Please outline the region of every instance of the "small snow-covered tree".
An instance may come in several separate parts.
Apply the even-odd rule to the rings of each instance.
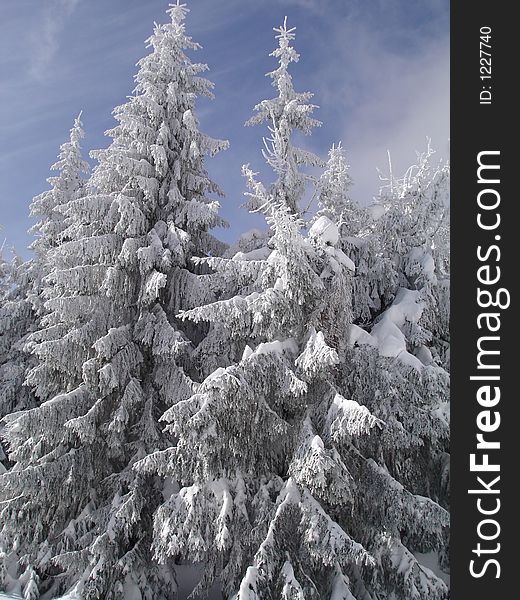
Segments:
[[[31,204],[31,214],[40,216],[41,220],[30,230],[38,236],[31,247],[35,255],[30,261],[24,262],[16,255],[10,264],[3,261],[6,268],[4,291],[0,311],[0,332],[2,363],[0,370],[0,417],[25,409],[33,408],[37,403],[37,399],[25,381],[27,376],[31,380],[36,370],[35,357],[30,355],[35,345],[34,334],[45,311],[43,304],[50,285],[45,280],[51,269],[51,250],[60,243],[60,234],[66,227],[66,222],[60,208],[83,193],[85,182],[80,175],[88,169],[88,165],[81,159],[80,140],[84,136],[78,116],[70,133],[70,141],[61,146],[58,161],[50,168],[59,172],[58,176],[48,178],[52,189],[36,197]],[[56,377],[54,373],[49,378]]]
[[[199,337],[201,332],[174,319],[175,314],[212,298],[192,272],[191,256],[218,255],[225,247],[208,230],[223,223],[217,213],[219,205],[209,194],[221,192],[205,171],[205,159],[228,145],[199,132],[195,109],[196,97],[212,95],[212,84],[201,75],[207,65],[192,63],[185,51],[200,47],[185,33],[186,6],[177,2],[168,11],[172,22],[157,26],[148,42],[152,52],[138,63],[135,94],[113,112],[118,123],[108,134],[113,140],[108,148],[92,154],[98,161],[86,195],[59,206],[67,225],[51,254],[52,268],[48,278],[54,291],[46,303],[47,321],[40,333],[39,360],[70,372],[55,392],[36,373],[32,381],[44,401],[38,408],[9,416],[7,434],[16,464],[11,473],[3,475],[1,519],[4,535],[26,547],[26,555],[38,572],[41,589],[55,594],[75,584],[75,594],[84,599],[140,597],[157,600],[171,598],[176,588],[171,565],[157,565],[150,559],[151,515],[162,499],[162,483],[157,478],[139,474],[132,467],[136,461],[171,444],[171,435],[158,427],[157,419],[167,408],[192,395],[192,383],[188,375],[190,336]]]
[[[31,204],[31,215],[39,217],[39,221],[32,227],[31,232],[36,235],[36,240],[32,243],[31,247],[43,268],[51,261],[51,250],[67,239],[67,220],[64,214],[64,207],[71,201],[78,199],[86,193],[86,180],[82,177],[89,171],[89,164],[82,158],[81,149],[81,140],[85,137],[80,114],[74,121],[69,140],[61,145],[58,160],[50,169],[59,173],[47,179],[52,188],[35,197]]]
[[[351,199],[350,190],[353,184],[344,148],[340,143],[330,148],[328,161],[320,177],[315,180],[312,200],[318,205],[310,223],[315,223],[320,217],[325,216],[339,227],[340,237],[340,247],[355,265],[355,273],[352,279],[352,315],[354,323],[362,325],[368,324],[395,294],[396,286],[396,275],[392,263],[382,252],[372,211]]]
[[[338,224],[342,238],[346,236],[359,234],[366,216],[364,210],[350,199],[350,189],[353,183],[350,174],[350,167],[347,161],[346,154],[341,142],[331,147],[328,154],[329,158],[321,175],[315,184],[315,196],[317,200],[318,208],[313,219],[315,222],[320,216],[325,216],[333,222]]]
[[[80,144],[84,136],[80,114],[75,120],[70,132],[69,140],[61,145],[57,161],[50,169],[59,173],[47,179],[52,188],[33,198],[31,205],[31,215],[36,216],[40,219],[30,230],[37,237],[31,245],[34,255],[30,263],[31,275],[34,281],[34,290],[30,297],[34,310],[38,316],[40,325],[27,341],[26,352],[31,353],[39,359],[27,376],[27,383],[32,386],[37,397],[46,399],[64,389],[72,388],[81,377],[82,359],[85,354],[84,344],[77,338],[75,348],[71,341],[63,338],[68,329],[62,318],[57,313],[55,307],[56,301],[60,296],[58,283],[52,276],[56,269],[56,253],[58,248],[71,239],[71,223],[67,213],[70,205],[85,196],[87,191],[87,183],[83,176],[89,169],[89,165],[82,157]],[[63,361],[62,349],[63,345],[69,345],[69,357]],[[74,325],[75,315],[70,325]]]

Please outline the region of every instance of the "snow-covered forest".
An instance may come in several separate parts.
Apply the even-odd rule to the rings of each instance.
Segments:
[[[360,205],[350,198],[356,175],[349,170],[347,141],[331,140],[328,156],[319,156],[296,144],[320,124],[312,92],[300,92],[291,68],[300,58],[290,20],[276,28],[269,89],[260,72],[257,80],[268,98],[255,105],[247,125],[258,129],[258,144],[242,168],[246,210],[262,216],[265,227],[246,232],[232,246],[219,240],[226,180],[212,181],[206,168],[212,156],[227,149],[228,141],[213,139],[198,128],[197,99],[214,95],[205,64],[196,63],[197,42],[189,36],[188,7],[177,2],[148,40],[148,54],[138,63],[134,91],[115,111],[106,148],[91,151],[93,169],[85,159],[81,109],[60,149],[46,190],[32,200],[31,213],[37,217],[31,259],[25,260],[3,247],[0,265],[0,590],[25,599],[183,600],[208,597],[229,600],[444,600],[448,598],[449,500],[449,165],[427,145],[404,174],[382,174],[380,194]],[[264,182],[255,170],[260,148],[271,176]]]

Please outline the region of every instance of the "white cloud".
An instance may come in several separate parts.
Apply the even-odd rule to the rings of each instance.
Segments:
[[[44,4],[41,27],[32,35],[32,53],[30,69],[31,76],[37,79],[43,79],[54,57],[59,49],[59,36],[66,24],[67,20],[74,11],[80,0],[46,0]]]
[[[275,1],[284,8],[288,14],[289,21],[291,20],[290,17],[293,12],[292,8],[302,9],[310,14],[323,16],[328,10],[329,0],[277,0]]]
[[[290,5],[294,5],[299,6],[305,8],[313,9],[317,9],[322,5],[322,1],[318,0],[279,0],[280,4]]]
[[[415,151],[425,151],[427,137],[431,137],[433,147],[437,149],[439,157],[447,158],[449,138],[449,67],[448,48],[437,48],[434,53],[400,65],[399,71],[395,71],[390,79],[375,85],[373,96],[350,115],[352,122],[344,125],[346,145],[353,147],[352,160],[353,173],[359,180],[359,200],[370,201],[372,195],[376,193],[378,184],[375,167],[386,170],[387,150],[391,153],[394,174],[401,175],[415,158]]]
[[[387,171],[387,150],[391,152],[394,174],[401,175],[416,158],[415,151],[425,151],[428,136],[432,139],[432,146],[437,149],[439,158],[447,158],[449,146],[449,39],[447,31],[429,39],[420,39],[420,32],[408,39],[405,46],[390,48],[385,37],[387,32],[364,28],[359,22],[344,22],[336,27],[336,40],[340,40],[335,47],[343,49],[318,78],[318,96],[322,107],[335,105],[336,109],[331,112],[337,120],[338,135],[348,152],[352,175],[356,184],[351,193],[359,202],[368,203],[377,192],[379,185],[377,170]]]

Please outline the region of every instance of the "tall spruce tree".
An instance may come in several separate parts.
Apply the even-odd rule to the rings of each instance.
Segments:
[[[174,478],[181,487],[156,511],[154,545],[156,559],[203,563],[206,568],[193,597],[219,578],[226,598],[237,600],[329,598],[336,600],[399,598],[416,600],[445,599],[446,585],[418,562],[411,551],[443,548],[448,513],[434,501],[409,490],[388,470],[381,449],[391,436],[385,433],[389,418],[391,431],[399,420],[398,406],[393,414],[391,402],[402,391],[413,395],[417,377],[397,366],[400,379],[386,373],[376,348],[357,345],[352,324],[354,311],[352,286],[355,264],[341,249],[340,226],[354,235],[359,232],[347,212],[363,215],[345,199],[347,192],[336,179],[349,183],[341,152],[332,152],[326,174],[318,180],[316,194],[321,200],[321,210],[306,236],[299,216],[305,178],[297,172],[297,152],[289,151],[292,117],[284,120],[285,112],[310,119],[307,107],[297,111],[298,101],[285,103],[285,98],[294,98],[287,64],[297,56],[289,43],[295,34],[284,25],[278,32],[280,65],[273,78],[281,97],[259,104],[261,120],[270,119],[272,138],[264,155],[279,177],[269,188],[262,185],[248,166],[244,168],[251,208],[264,214],[270,227],[269,251],[258,248],[229,257],[201,259],[217,272],[203,278],[210,290],[223,290],[219,301],[180,313],[184,320],[209,322],[235,354],[231,364],[218,366],[196,387],[192,396],[172,406],[162,417],[177,442],[171,447],[152,454],[135,465],[139,472]],[[369,369],[361,374],[359,365],[368,354],[375,362],[368,367],[382,370],[376,377]],[[371,377],[375,382],[370,388],[374,398],[368,399],[362,385]],[[443,398],[438,381],[432,403]],[[393,357],[387,360],[391,374],[396,364]],[[398,382],[402,389],[391,389]]]
[[[16,465],[1,481],[3,535],[13,543],[25,545],[26,560],[34,566],[40,578],[40,589],[50,597],[74,584],[76,594],[83,599],[118,598],[170,599],[175,591],[174,575],[168,565],[157,566],[150,557],[151,515],[162,499],[162,481],[137,473],[132,467],[137,460],[172,443],[171,435],[158,427],[157,419],[168,407],[192,395],[192,383],[185,369],[191,341],[173,315],[212,298],[190,271],[190,257],[217,254],[225,248],[207,230],[223,223],[217,213],[219,203],[208,196],[221,191],[209,178],[204,165],[206,157],[226,148],[227,144],[200,133],[194,107],[197,96],[212,96],[212,84],[201,76],[207,65],[192,63],[184,51],[200,47],[185,34],[186,6],[177,2],[168,10],[172,22],[157,26],[148,42],[152,52],[139,62],[134,94],[113,112],[118,123],[108,134],[113,140],[108,148],[92,154],[98,161],[90,185],[91,192],[59,209],[68,225],[50,255],[53,267],[48,277],[55,291],[45,304],[51,315],[38,356],[41,364],[49,362],[69,374],[54,392],[35,374],[32,382],[44,400],[40,407],[8,417],[7,434]]]

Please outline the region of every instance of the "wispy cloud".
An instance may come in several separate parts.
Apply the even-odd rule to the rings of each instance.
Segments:
[[[36,79],[40,80],[44,78],[51,63],[59,48],[59,42],[60,34],[64,28],[68,19],[74,11],[80,0],[45,0],[43,11],[42,22],[41,28],[35,32],[32,37],[33,53],[31,58],[30,75]]]
[[[351,156],[352,171],[358,183],[353,193],[362,203],[369,202],[377,192],[379,183],[375,167],[387,171],[387,149],[391,155],[395,174],[400,176],[415,159],[415,151],[425,151],[427,138],[431,138],[433,147],[437,150],[438,158],[448,158],[449,152],[449,54],[447,44],[441,42],[431,47],[429,51],[404,63],[398,73],[387,64],[381,66],[389,71],[389,78],[374,86],[372,97],[352,111],[350,118],[342,124],[346,146],[352,149]]]
[[[378,191],[379,183],[377,169],[387,170],[387,149],[391,154],[396,174],[402,173],[415,159],[415,151],[425,151],[428,136],[440,155],[446,158],[449,151],[449,38],[447,30],[427,32],[411,27],[401,32],[397,26],[392,27],[393,36],[402,38],[402,42],[396,43],[381,24],[385,19],[375,25],[371,20],[372,15],[356,12],[331,25],[329,39],[335,52],[315,78],[317,97],[323,108],[321,115],[326,122],[335,121],[337,132],[348,152],[355,185],[352,192],[354,197],[363,203],[369,203]],[[394,17],[389,10],[386,19],[391,21]]]
[[[318,11],[324,8],[324,4],[326,3],[326,0],[278,0],[279,3],[283,5],[291,6],[291,5],[315,11]]]

